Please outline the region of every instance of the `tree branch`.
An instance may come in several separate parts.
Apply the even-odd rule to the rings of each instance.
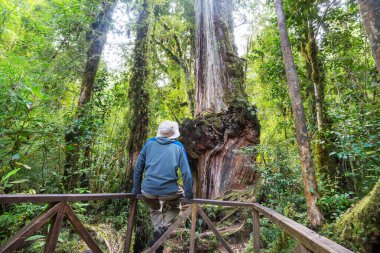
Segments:
[[[153,39],[153,42],[161,47],[166,54],[175,62],[183,69],[188,79],[190,76],[190,72],[189,72],[187,67],[185,63],[176,55],[167,47],[160,41]]]

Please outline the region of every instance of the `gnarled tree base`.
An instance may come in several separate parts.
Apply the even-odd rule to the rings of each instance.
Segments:
[[[240,148],[258,144],[259,142],[260,128],[254,107],[250,106],[245,106],[238,108],[231,108],[225,112],[214,114],[203,115],[191,120],[185,120],[181,127],[181,131],[182,135],[181,140],[185,146],[189,156],[189,160],[195,176],[198,180],[197,191],[198,196],[204,198],[214,198],[222,196],[225,191],[233,189],[241,189],[253,183],[258,176],[257,172],[252,169],[251,163],[254,162],[255,157],[251,155],[247,155],[240,152]]]

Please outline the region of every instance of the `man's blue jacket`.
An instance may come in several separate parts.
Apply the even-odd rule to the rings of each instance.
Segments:
[[[143,191],[153,195],[168,195],[176,193],[178,190],[178,176],[177,171],[179,166],[181,171],[184,188],[185,197],[189,199],[193,199],[193,181],[185,149],[181,142],[164,137],[156,137],[148,140],[142,149],[138,157],[134,170],[134,182],[133,193],[137,194],[141,193],[141,180],[145,171],[145,175],[142,184]]]

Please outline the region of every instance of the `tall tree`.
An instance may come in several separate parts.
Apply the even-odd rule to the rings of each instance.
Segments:
[[[91,25],[87,38],[89,45],[87,52],[87,58],[82,77],[81,90],[73,122],[66,131],[65,137],[66,145],[66,155],[64,169],[64,185],[67,190],[71,190],[78,186],[79,179],[81,178],[81,186],[88,186],[87,172],[83,172],[91,165],[89,164],[91,151],[90,146],[90,141],[85,136],[86,119],[90,110],[90,104],[92,100],[92,96],[94,91],[94,86],[100,60],[106,41],[108,32],[111,22],[115,1],[106,0],[101,2],[101,10]],[[81,167],[79,163],[82,154],[84,157],[84,162]]]
[[[147,138],[149,122],[149,103],[150,99],[149,94],[149,87],[150,77],[149,62],[151,42],[151,29],[153,13],[152,6],[149,0],[144,0],[137,21],[137,27],[135,43],[133,54],[133,63],[131,71],[131,76],[129,82],[128,96],[129,102],[129,113],[128,117],[129,135],[127,146],[128,156],[128,161],[126,173],[129,188],[131,185],[133,167],[140,151]]]
[[[291,100],[296,132],[296,137],[298,144],[301,161],[303,184],[304,182],[304,191],[306,198],[309,221],[313,227],[315,227],[322,224],[324,218],[322,213],[317,205],[318,193],[317,183],[314,170],[311,150],[308,135],[305,115],[297,76],[286,26],[283,8],[281,0],[275,0],[275,6],[278,19],[278,24],[281,40],[281,47],[283,54],[289,91],[289,93]]]
[[[367,34],[372,48],[372,51],[377,67],[378,72],[380,76],[380,1],[376,0],[358,0],[360,11]]]
[[[215,1],[211,0],[196,0],[196,90],[195,113],[196,119],[185,121],[181,130],[184,136],[182,140],[187,148],[196,178],[200,181],[197,185],[197,195],[207,198],[213,198],[221,196],[229,189],[240,189],[251,184],[257,177],[256,172],[249,167],[248,163],[253,161],[253,157],[245,155],[235,151],[245,146],[259,143],[259,124],[255,114],[255,107],[248,105],[245,89],[245,75],[244,71],[245,61],[237,55],[237,49],[234,42],[232,11],[232,0]]]
[[[143,0],[136,24],[136,35],[133,53],[133,61],[131,71],[131,76],[129,82],[128,97],[129,105],[128,118],[129,135],[127,144],[128,160],[126,171],[126,183],[127,191],[131,191],[133,169],[139,153],[147,139],[149,123],[149,108],[150,98],[149,94],[150,84],[150,68],[149,63],[151,47],[151,33],[153,14],[153,5],[151,0]],[[134,252],[141,252],[149,240],[149,231],[145,229],[143,220],[138,219],[136,223],[136,237],[134,245]]]
[[[336,176],[337,161],[329,155],[330,152],[326,133],[329,129],[329,126],[325,110],[325,96],[324,92],[326,79],[325,78],[325,71],[322,60],[319,53],[319,48],[316,40],[316,36],[321,28],[324,17],[326,16],[334,1],[326,5],[325,10],[321,18],[319,15],[320,9],[319,11],[318,1],[310,1],[300,5],[296,3],[294,5],[298,7],[295,11],[301,13],[300,18],[296,24],[296,28],[299,32],[299,36],[301,37],[301,46],[300,46],[302,54],[312,86],[312,96],[313,100],[312,113],[312,118],[317,129],[314,135],[314,146],[313,144],[315,159],[316,171],[324,175],[329,178],[334,179]]]

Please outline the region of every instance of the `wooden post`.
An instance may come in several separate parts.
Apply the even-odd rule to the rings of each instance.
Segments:
[[[132,235],[134,226],[136,213],[137,209],[137,198],[133,198],[131,202],[130,212],[129,214],[127,228],[126,237],[124,245],[124,253],[129,253],[132,239]]]
[[[292,253],[312,253],[312,251],[310,251],[307,247],[302,244],[298,243],[292,251]]]
[[[191,211],[191,207],[187,208],[167,230],[153,245],[152,247],[144,251],[143,253],[154,253],[158,248],[161,244],[163,244],[170,235],[175,229],[179,227],[180,224],[184,222],[186,218],[190,215]]]
[[[194,253],[195,251],[195,231],[196,227],[197,211],[197,204],[195,203],[193,204],[192,205],[192,218],[191,222],[190,239],[190,246],[189,253]]]
[[[198,210],[198,212],[206,223],[207,223],[209,227],[213,232],[217,238],[222,244],[227,251],[227,252],[232,253],[233,253],[233,251],[227,243],[223,238],[211,221],[207,215],[206,215],[202,209],[202,208],[199,207]]]
[[[65,206],[65,211],[68,219],[75,229],[80,235],[87,245],[92,251],[94,253],[102,253],[101,249],[99,247],[92,238],[73,210],[72,209],[67,203]]]
[[[259,212],[254,209],[253,210],[253,245],[254,253],[259,253],[260,251],[260,227],[259,216]]]
[[[59,209],[57,214],[53,217],[50,228],[49,234],[46,240],[44,251],[44,253],[51,253],[55,252],[56,247],[60,230],[61,230],[62,225],[65,214],[65,204],[62,203],[61,206],[63,206]]]

